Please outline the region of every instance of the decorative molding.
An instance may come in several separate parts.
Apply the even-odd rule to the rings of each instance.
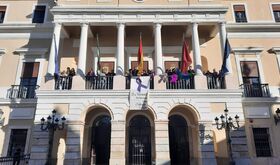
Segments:
[[[235,55],[246,54],[256,55],[262,52],[264,49],[263,47],[234,47],[236,48],[232,48],[232,51]]]
[[[277,55],[280,54],[280,47],[272,47],[270,50]]]
[[[1,56],[6,53],[6,49],[2,48],[0,48],[0,56]]]
[[[140,6],[124,6],[116,8],[115,7],[101,6],[96,7],[94,6],[76,6],[64,5],[62,6],[55,6],[51,11],[54,16],[54,22],[62,22],[65,24],[69,24],[78,23],[82,21],[86,21],[92,24],[109,23],[124,22],[129,23],[148,22],[152,23],[156,21],[157,22],[165,22],[169,23],[178,22],[192,22],[194,21],[208,23],[218,22],[225,21],[225,14],[227,11],[227,6],[218,5],[188,6],[173,6],[175,7],[157,6],[148,7]]]
[[[16,54],[23,55],[39,55],[44,56],[48,51],[48,49],[46,48],[18,48],[20,49],[16,49],[14,53]]]

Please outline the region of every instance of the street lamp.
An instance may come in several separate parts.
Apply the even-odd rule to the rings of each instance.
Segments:
[[[233,120],[229,115],[228,117],[228,111],[227,107],[224,111],[224,116],[223,113],[220,117],[221,121],[221,123],[219,123],[219,118],[217,117],[215,118],[215,122],[218,130],[222,130],[224,128],[226,133],[226,137],[228,146],[228,150],[230,159],[229,164],[231,165],[235,165],[235,161],[233,159],[232,155],[231,140],[230,133],[231,129],[238,129],[240,127],[239,124],[239,117],[237,114],[235,117],[235,121],[237,126],[234,125]]]
[[[276,112],[275,110],[276,115],[274,115],[275,122],[276,126],[277,124],[280,120],[280,108],[277,108]]]
[[[48,144],[49,144],[48,152],[46,165],[52,165],[51,159],[52,155],[53,141],[54,133],[57,129],[59,130],[63,130],[64,128],[65,123],[66,119],[64,116],[61,119],[61,124],[59,123],[60,119],[56,117],[56,110],[53,110],[52,113],[52,115],[50,115],[47,117],[47,121],[45,121],[44,116],[41,120],[41,130],[44,131],[48,130],[49,134],[49,140]]]

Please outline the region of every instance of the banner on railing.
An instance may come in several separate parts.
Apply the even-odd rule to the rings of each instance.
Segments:
[[[147,93],[149,91],[150,81],[150,76],[143,76],[139,77],[132,77],[131,80],[131,88],[130,86],[131,91],[134,91],[138,93]]]
[[[150,84],[150,76],[144,76],[140,77],[131,78],[130,96],[130,110],[146,110],[148,107],[148,93]]]

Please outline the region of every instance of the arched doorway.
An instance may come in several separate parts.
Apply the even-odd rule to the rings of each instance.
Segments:
[[[138,115],[133,117],[130,121],[129,126],[129,164],[132,165],[150,165],[151,163],[151,126],[149,121],[145,116],[141,115]]]
[[[173,115],[169,117],[169,144],[170,154],[171,164],[174,165],[189,165],[190,163],[189,143],[188,136],[187,123],[185,119],[181,116],[177,115]]]
[[[107,165],[109,164],[110,154],[111,134],[111,120],[110,116],[104,115],[97,117],[94,121],[92,127],[92,134],[91,153],[91,164],[103,165]]]

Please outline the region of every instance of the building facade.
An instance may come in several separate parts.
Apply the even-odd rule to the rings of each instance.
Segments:
[[[228,164],[231,156],[237,164],[280,164],[280,146],[277,141],[280,137],[280,131],[276,111],[280,106],[280,0],[255,1],[251,0],[234,1],[230,0],[94,0],[24,1],[0,1],[0,111],[2,115],[0,119],[0,157],[12,156],[19,148],[22,154],[30,154],[29,164],[36,165],[44,164],[51,157],[52,164],[159,164]],[[187,41],[194,74],[189,73],[187,78],[181,77],[173,81],[173,75],[166,73],[175,68],[180,68],[181,62],[183,41]],[[42,130],[41,119],[51,115],[54,108],[58,119],[65,116],[66,122],[63,130],[57,129],[52,136],[50,152],[50,131]],[[224,130],[217,129],[214,118],[224,113],[227,108],[229,117],[239,116],[239,128],[230,130],[229,135]],[[129,76],[129,71],[137,67],[140,36],[142,40],[144,70],[153,73],[137,77]],[[229,71],[224,77],[218,73],[223,63]],[[231,48],[229,57],[224,59],[227,39]],[[142,87],[144,80],[149,82],[142,93],[136,91]],[[72,67],[77,74],[71,74]]]

